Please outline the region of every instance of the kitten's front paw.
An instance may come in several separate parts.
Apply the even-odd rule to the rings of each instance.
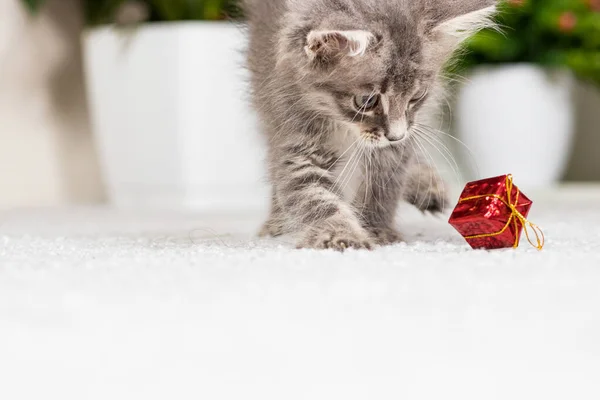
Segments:
[[[372,250],[374,243],[366,233],[354,231],[350,229],[334,228],[330,227],[328,228],[310,228],[299,243],[297,248],[320,249],[331,249],[339,251],[344,251],[347,249],[363,249]]]
[[[374,227],[373,228],[369,228],[369,232],[375,241],[378,245],[385,246],[395,244],[404,241],[401,235],[396,229],[385,227],[386,228]]]
[[[436,184],[428,187],[423,185],[417,192],[410,194],[407,200],[418,208],[421,212],[429,212],[435,214],[443,213],[450,204],[447,193],[443,184]]]
[[[268,221],[264,224],[259,233],[259,237],[263,237],[265,238],[269,237],[273,238],[281,236],[286,234],[287,232],[282,221],[280,219],[271,217]]]

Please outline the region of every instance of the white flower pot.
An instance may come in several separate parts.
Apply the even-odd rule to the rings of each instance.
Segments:
[[[572,97],[574,78],[569,71],[548,70],[530,64],[517,64],[498,67],[482,67],[474,71],[469,80],[461,89],[458,96],[456,117],[457,133],[471,151],[475,160],[469,164],[476,166],[477,171],[472,171],[475,178],[485,178],[510,173],[514,174],[516,180],[521,187],[537,188],[549,186],[558,182],[564,174],[571,151],[574,133],[574,113]]]
[[[257,124],[248,105],[247,75],[243,65],[244,36],[240,28],[228,23],[195,22],[191,23],[148,24],[129,32],[109,27],[90,30],[84,37],[87,82],[90,106],[101,164],[110,200],[114,205],[126,207],[190,208],[202,211],[243,211],[267,208],[268,198],[263,161],[265,152],[256,128]]]

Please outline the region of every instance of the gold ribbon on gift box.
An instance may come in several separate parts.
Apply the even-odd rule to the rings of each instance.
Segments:
[[[504,233],[510,227],[511,223],[514,224],[516,238],[513,247],[517,248],[519,244],[519,229],[518,222],[521,222],[527,239],[531,245],[541,251],[545,244],[545,237],[543,232],[539,226],[530,222],[517,208],[520,192],[518,187],[514,202],[511,199],[514,186],[512,175],[507,175],[506,181],[507,199],[505,199],[501,196],[496,194],[480,195],[460,199],[459,203],[485,198],[495,198],[503,202],[511,211],[511,215],[506,224],[499,232],[488,234],[483,234],[464,237],[467,239],[475,239],[498,236]],[[535,243],[531,238],[535,234]],[[534,233],[530,236],[530,229]]]

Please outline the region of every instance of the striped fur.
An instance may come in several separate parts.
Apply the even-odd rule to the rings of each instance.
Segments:
[[[400,241],[401,237],[394,227],[399,200],[404,198],[424,210],[440,213],[447,202],[443,184],[419,155],[420,145],[413,140],[413,127],[423,123],[442,93],[440,70],[464,36],[486,25],[494,0],[426,0],[415,2],[408,0],[245,0],[250,38],[248,65],[251,72],[254,105],[261,118],[262,128],[269,140],[269,171],[273,187],[271,216],[261,233],[276,236],[289,233],[298,234],[298,248],[366,248]]]

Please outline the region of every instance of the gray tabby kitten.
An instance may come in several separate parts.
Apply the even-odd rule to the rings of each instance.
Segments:
[[[296,232],[299,236],[298,248],[368,249],[401,241],[401,236],[394,227],[398,201],[405,199],[425,211],[442,212],[446,201],[444,187],[429,166],[417,157],[418,144],[413,140],[442,92],[440,73],[460,42],[476,31],[491,24],[489,18],[495,11],[495,0],[244,0],[250,38],[248,65],[252,75],[253,100],[269,142],[270,177],[273,187],[271,215],[261,233],[273,236]]]

